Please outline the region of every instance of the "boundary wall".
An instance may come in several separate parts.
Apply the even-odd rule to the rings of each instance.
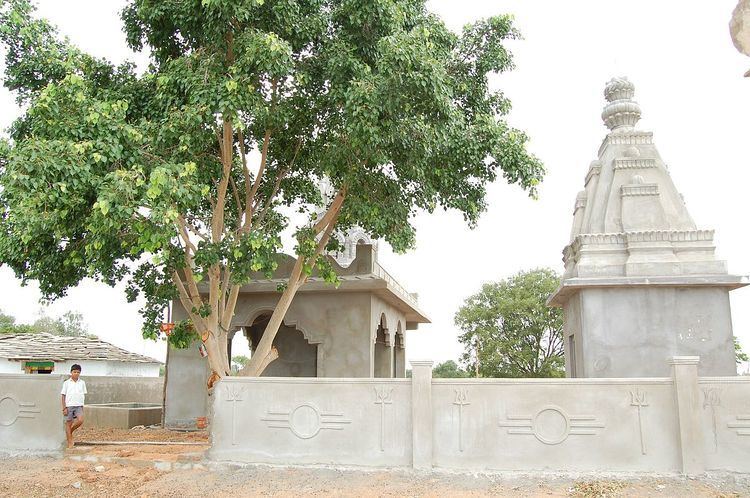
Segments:
[[[81,377],[86,383],[88,393],[86,397],[86,404],[119,403],[148,403],[163,404],[164,390],[164,377],[138,377],[116,376],[88,376],[82,375]]]
[[[61,411],[60,394],[61,384],[66,376],[52,375],[0,374],[0,453],[11,454],[48,454],[57,455],[61,454],[65,444],[65,434],[63,418]]]
[[[473,471],[504,470],[678,472],[694,475],[708,470],[750,472],[750,377],[697,377],[698,357],[675,357],[671,359],[671,378],[588,379],[432,379],[432,361],[412,361],[412,379],[245,378],[236,376],[220,380],[212,395],[210,460],[280,464],[320,464],[457,469]]]

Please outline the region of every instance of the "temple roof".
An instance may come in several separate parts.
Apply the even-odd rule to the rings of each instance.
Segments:
[[[635,87],[625,76],[609,80],[604,89],[605,104],[601,117],[609,132],[603,140],[596,160],[592,161],[585,176],[584,189],[577,194],[573,211],[573,223],[569,243],[563,250],[565,269],[562,286],[549,302],[559,306],[575,288],[597,286],[637,285],[645,277],[647,282],[665,281],[664,285],[709,285],[735,288],[747,285],[747,278],[727,276],[726,262],[716,259],[714,253],[713,230],[698,229],[672,179],[668,169],[658,152],[651,132],[637,130],[642,110],[634,99]]]

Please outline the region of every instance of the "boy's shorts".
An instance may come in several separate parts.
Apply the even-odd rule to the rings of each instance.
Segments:
[[[73,421],[74,418],[81,418],[83,414],[83,406],[69,406],[71,407],[67,407],[68,413],[66,417],[67,422],[68,421]]]

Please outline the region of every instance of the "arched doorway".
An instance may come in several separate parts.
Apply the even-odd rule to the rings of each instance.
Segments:
[[[404,336],[404,332],[400,321],[398,321],[394,344],[393,353],[394,358],[393,362],[394,372],[393,378],[404,378],[406,370]]]
[[[382,314],[376,333],[374,348],[374,377],[379,378],[388,378],[392,376],[392,371],[391,362],[392,358],[389,343],[389,335],[386,318],[384,314]]]
[[[279,357],[269,365],[261,375],[265,377],[317,377],[317,344],[310,344],[305,338],[301,330],[282,324],[272,344],[279,351]],[[261,315],[253,321],[253,324],[245,329],[250,342],[251,352],[255,351],[261,339],[266,326],[270,318],[270,313]]]

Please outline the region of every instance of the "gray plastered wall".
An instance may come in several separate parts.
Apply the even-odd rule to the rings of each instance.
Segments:
[[[60,392],[65,376],[56,375],[0,374],[0,452],[8,454],[61,454],[65,441],[65,435]]]

